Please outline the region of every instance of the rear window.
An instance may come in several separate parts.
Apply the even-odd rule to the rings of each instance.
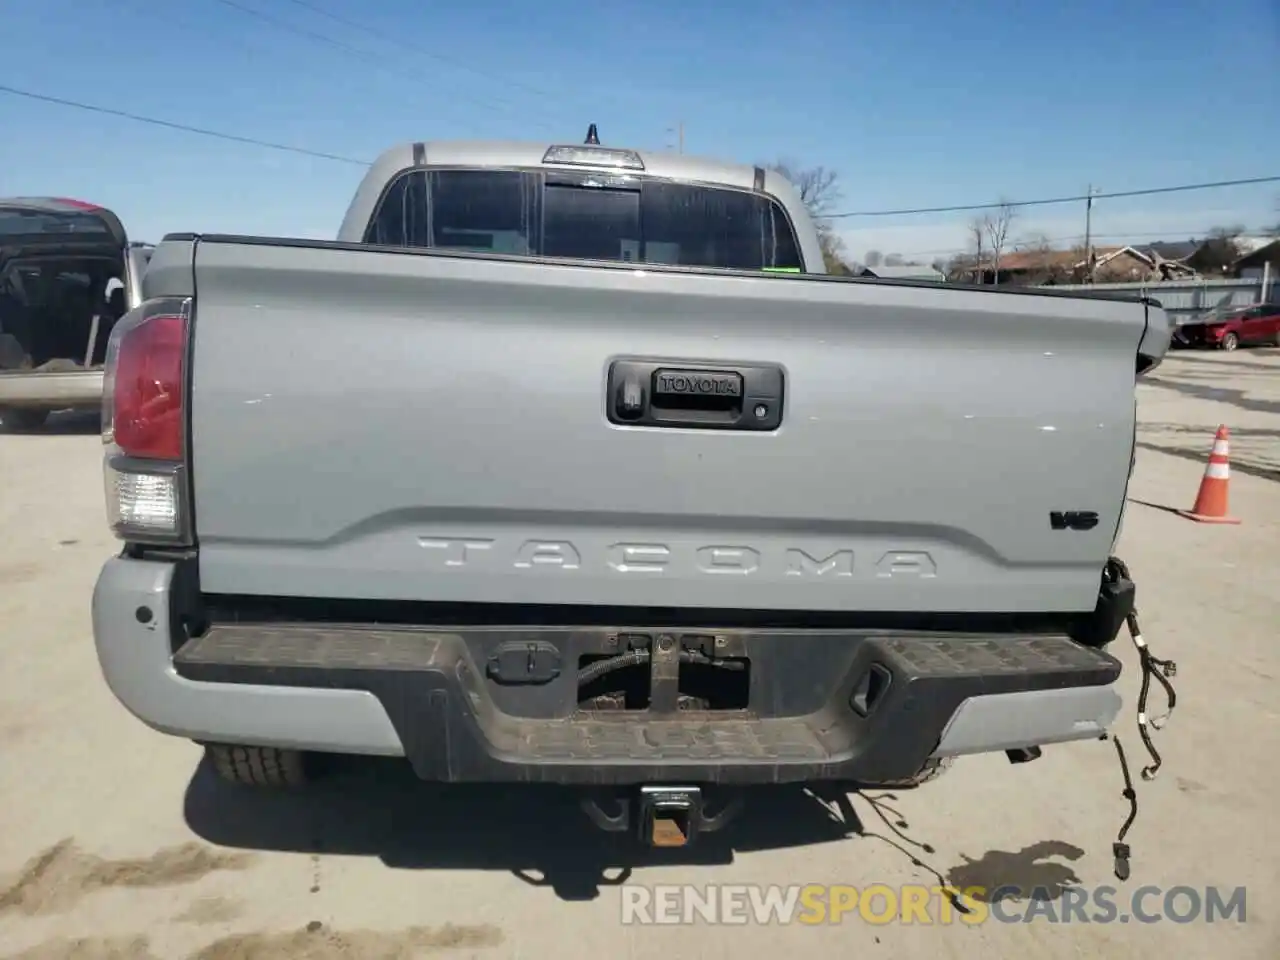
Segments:
[[[494,253],[753,270],[802,267],[794,232],[781,206],[770,198],[745,191],[641,178],[546,176],[543,172],[478,170],[416,171],[404,172],[387,191],[366,232],[365,241],[383,245],[481,251]]]

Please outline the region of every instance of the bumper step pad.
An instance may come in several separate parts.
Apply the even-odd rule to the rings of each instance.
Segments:
[[[957,710],[969,699],[1106,686],[1120,675],[1118,660],[1059,635],[980,635],[859,631],[727,631],[751,660],[755,673],[750,710],[656,715],[641,711],[577,712],[573,672],[563,678],[566,709],[561,716],[525,717],[500,710],[481,668],[482,631],[384,627],[242,624],[217,625],[184,645],[173,658],[178,674],[194,681],[368,690],[381,701],[418,775],[429,780],[623,784],[673,779],[690,782],[747,784],[823,780],[875,783],[910,778],[925,765]],[[799,715],[771,716],[765,706],[779,702],[774,685],[783,682],[821,688],[809,711]],[[865,678],[873,671],[879,676],[874,701],[867,702]],[[817,662],[839,663],[838,671],[812,669]],[[827,661],[802,652],[820,650]]]

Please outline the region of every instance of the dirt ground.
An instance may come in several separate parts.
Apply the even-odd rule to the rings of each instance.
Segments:
[[[1273,759],[1280,754],[1280,350],[1242,350],[1232,354],[1176,353],[1140,391],[1140,447],[1120,553],[1136,574],[1144,632],[1159,654],[1178,661],[1179,709],[1158,740],[1167,764],[1157,781],[1138,784],[1141,813],[1131,833],[1134,872],[1128,886],[1247,887],[1246,921],[1122,923],[871,924],[853,915],[840,925],[642,926],[621,924],[622,884],[1014,884],[1059,897],[1064,886],[1114,884],[1110,845],[1127,811],[1113,747],[1093,742],[1051,748],[1035,763],[1011,767],[1002,757],[971,758],[922,790],[854,798],[843,822],[798,790],[755,795],[740,822],[681,857],[629,861],[562,797],[521,790],[438,790],[412,782],[398,763],[351,764],[303,796],[260,796],[217,785],[193,745],[150,732],[117,705],[100,678],[90,634],[89,597],[100,564],[115,548],[104,527],[98,443],[91,423],[56,420],[43,436],[0,436],[0,639],[0,957],[93,960],[220,960],[364,958],[736,957],[745,950],[807,956],[1075,958],[1081,956],[1274,958],[1280,955],[1280,864]],[[1232,509],[1244,522],[1238,527],[1197,525],[1169,511],[1192,503],[1217,424],[1232,428]],[[1142,760],[1129,700],[1120,730],[1136,769]],[[1121,642],[1126,696],[1136,697],[1138,679],[1130,646]],[[1021,915],[1031,904],[1023,900],[1003,912]]]

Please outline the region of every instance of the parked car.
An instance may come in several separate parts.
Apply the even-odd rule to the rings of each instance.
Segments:
[[[152,250],[148,245],[130,244],[120,221],[110,210],[80,201],[57,198],[0,198],[0,421],[8,431],[37,429],[54,409],[101,409],[105,352],[111,330],[122,315],[140,303],[139,280]]]
[[[1098,737],[1117,717],[1120,662],[1105,651],[1133,604],[1128,576],[1109,576],[1134,453],[1135,379],[1161,361],[1171,332],[1160,304],[1133,297],[825,276],[819,236],[796,190],[772,170],[586,145],[420,142],[384,152],[360,183],[336,242],[185,233],[159,243],[143,281],[144,302],[115,327],[108,352],[105,461],[110,525],[127,546],[103,567],[93,595],[94,642],[107,684],[129,711],[159,731],[201,742],[220,775],[239,784],[299,784],[314,752],[402,756],[424,780],[556,784],[580,789],[596,824],[674,846],[725,820],[704,808],[706,798],[751,783],[921,784],[958,755],[1003,752],[1019,763],[1043,744]]]
[[[1245,345],[1280,345],[1280,302],[1239,307],[1213,314],[1202,321],[1180,325],[1178,335],[1188,346],[1214,348],[1231,351]]]

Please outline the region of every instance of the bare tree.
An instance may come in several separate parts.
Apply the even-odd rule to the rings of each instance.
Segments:
[[[769,169],[779,173],[792,184],[813,218],[820,219],[832,212],[836,204],[840,203],[841,193],[836,172],[820,166],[805,169],[789,159],[781,159],[768,165]]]
[[[866,252],[864,259],[865,266],[873,268],[879,266],[883,263],[884,257],[881,251],[872,249]]]
[[[980,282],[981,274],[981,268],[978,256],[975,252],[955,254],[945,265],[944,273],[951,282]]]
[[[972,219],[967,227],[971,252],[965,260],[971,259],[975,275],[973,279],[978,283],[982,283],[985,275],[986,265],[984,260],[985,238],[984,221],[980,218]]]
[[[1002,201],[999,207],[981,218],[981,229],[987,242],[987,246],[990,251],[993,273],[993,282],[998,285],[1001,258],[1007,244],[1011,226],[1016,217],[1015,207],[1006,201]]]
[[[891,253],[886,256],[883,263],[887,266],[901,266],[906,264],[905,258],[900,253]]]
[[[851,272],[846,261],[846,250],[844,242],[835,231],[828,216],[840,201],[842,196],[837,173],[822,166],[804,168],[792,160],[780,159],[765,166],[782,175],[796,189],[815,224],[828,273],[847,274]]]

